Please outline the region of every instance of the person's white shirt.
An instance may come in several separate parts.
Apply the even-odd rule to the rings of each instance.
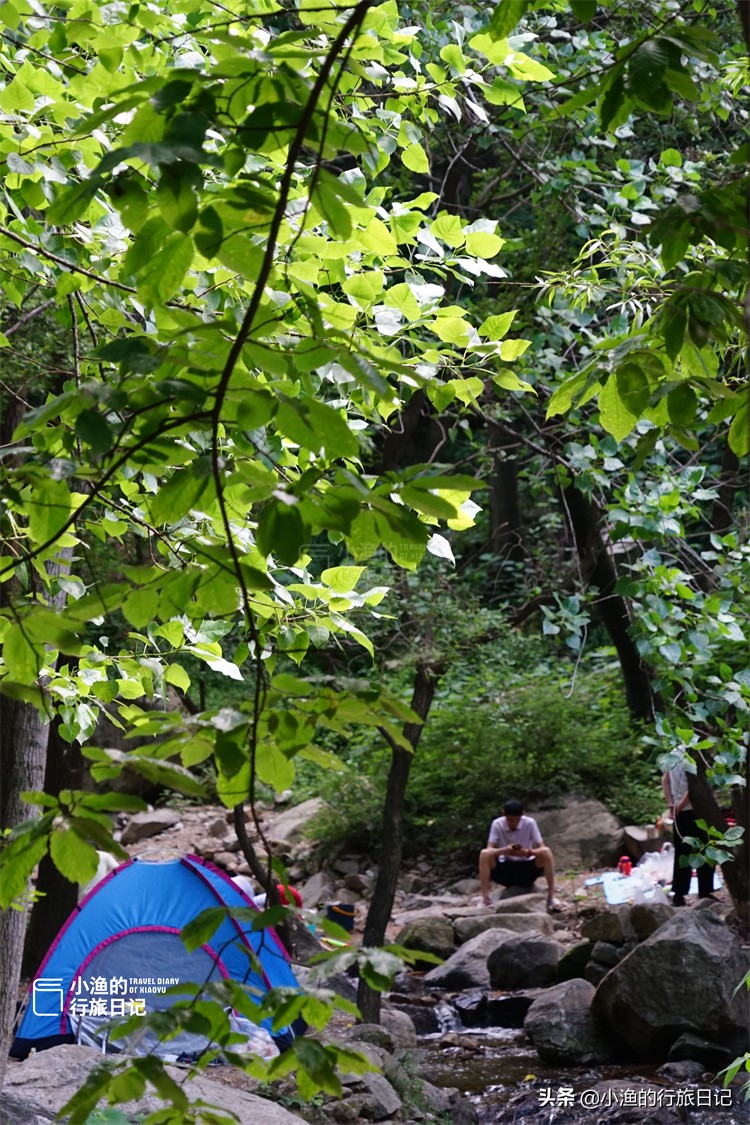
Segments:
[[[534,818],[524,814],[520,816],[517,827],[513,829],[509,826],[506,816],[499,817],[492,821],[489,836],[489,846],[503,848],[518,843],[522,849],[536,848],[542,845],[543,841],[538,825]],[[525,860],[529,858],[525,856],[500,856],[498,860]]]

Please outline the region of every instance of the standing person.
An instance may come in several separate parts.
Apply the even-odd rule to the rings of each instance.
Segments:
[[[547,884],[547,909],[551,912],[558,912],[563,908],[555,895],[555,872],[553,855],[550,849],[544,845],[536,820],[524,814],[522,803],[517,800],[508,800],[503,807],[504,815],[492,821],[487,846],[480,852],[479,871],[482,901],[486,905],[490,905],[490,880],[505,887],[521,887],[531,889],[536,879],[544,874]]]
[[[708,835],[697,826],[695,815],[690,802],[686,772],[683,764],[677,764],[662,775],[662,787],[667,805],[674,824],[674,860],[672,885],[673,905],[677,907],[685,905],[685,897],[689,892],[692,874],[691,865],[684,866],[680,864],[681,857],[691,855],[692,848],[685,841],[685,837],[695,837],[703,843],[708,843]],[[698,890],[700,898],[710,897],[713,890],[713,865],[707,862],[697,867]]]

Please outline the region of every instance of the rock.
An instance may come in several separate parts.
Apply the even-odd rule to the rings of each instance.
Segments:
[[[384,1076],[376,1073],[366,1073],[361,1076],[360,1080],[366,1091],[363,1095],[355,1096],[354,1101],[358,1106],[359,1116],[375,1121],[380,1121],[390,1117],[399,1112],[403,1104],[401,1099]]]
[[[163,832],[177,825],[181,819],[180,814],[175,810],[165,808],[133,814],[122,834],[121,841],[122,845],[130,845]],[[226,830],[225,823],[221,829]]]
[[[430,953],[443,958],[450,957],[455,947],[454,927],[450,920],[446,918],[441,914],[437,914],[415,921],[409,922],[398,933],[396,937],[396,943],[414,951]]]
[[[479,894],[480,890],[480,884],[478,878],[464,878],[451,885],[449,889],[453,894],[466,897]]]
[[[585,921],[581,927],[582,936],[593,941],[604,941],[618,944],[623,942],[633,935],[633,929],[630,919],[630,912],[628,906],[617,906],[596,915],[592,918]]]
[[[553,919],[548,914],[518,913],[507,913],[498,914],[481,914],[471,917],[456,919],[453,926],[457,944],[462,944],[483,931],[493,928],[502,928],[510,930],[516,933],[527,932],[535,932],[550,935],[554,929]]]
[[[633,930],[638,938],[642,940],[648,937],[673,917],[674,908],[664,903],[640,903],[630,907],[630,922]]]
[[[595,990],[592,984],[580,979],[565,981],[546,990],[531,1004],[523,1026],[539,1055],[546,1062],[574,1066],[615,1061],[616,1057],[612,1036],[592,1015],[591,1005]]]
[[[563,948],[558,942],[544,936],[514,935],[511,939],[507,940],[489,954],[487,964],[491,987],[509,989],[531,987],[544,987],[552,984],[556,981],[557,967]]]
[[[238,863],[238,858],[234,853],[226,851],[219,851],[214,857],[213,862],[218,866],[224,868],[232,874],[237,873]]]
[[[612,866],[622,853],[623,830],[614,816],[598,801],[571,795],[561,807],[530,813],[537,821],[546,844],[550,846],[554,854],[556,867],[560,871]]]
[[[613,944],[606,942],[600,941],[595,943],[591,952],[591,960],[592,960],[604,966],[608,969],[619,963],[623,956],[621,948]]]
[[[511,995],[500,995],[492,994],[488,995],[486,1008],[487,1018],[487,1026],[514,1029],[519,1029],[523,1027],[526,1016],[532,1003],[544,990],[533,989]]]
[[[687,1060],[692,1060],[698,1062],[707,1070],[715,1072],[729,1065],[734,1060],[734,1051],[726,1046],[712,1042],[706,1039],[691,1033],[684,1033],[673,1043],[669,1051],[668,1062],[677,1062]]]
[[[417,874],[407,874],[400,878],[398,884],[399,889],[407,894],[411,894],[426,890],[431,886],[429,880]]]
[[[514,939],[518,936],[507,930],[490,929],[481,933],[461,946],[441,965],[429,971],[423,979],[429,987],[452,991],[459,991],[476,987],[490,988],[490,980],[487,960],[491,952],[498,949],[507,941]]]
[[[328,806],[321,798],[312,798],[275,816],[265,830],[265,834],[268,840],[275,843],[285,842],[294,843],[306,834],[306,831]]]
[[[473,989],[456,996],[453,1004],[463,1027],[467,1028],[488,1027],[487,1014],[487,994],[483,990]]]
[[[576,943],[565,950],[558,965],[558,982],[567,981],[584,975],[584,971],[589,960],[594,943],[589,940],[583,940]]]
[[[49,1125],[56,1119],[39,1106],[30,1102],[25,1098],[3,1093],[0,1109],[0,1122],[4,1125]]]
[[[203,828],[207,835],[212,837],[223,838],[227,830],[227,823],[225,817],[221,816],[210,819]]]
[[[678,1084],[696,1083],[705,1075],[704,1065],[694,1060],[680,1060],[666,1063],[656,1071],[657,1075],[665,1077]]]
[[[651,824],[643,826],[627,826],[623,829],[624,837],[624,854],[628,854],[634,861],[638,861],[646,852],[659,851],[664,841],[655,825]]]
[[[368,895],[372,892],[373,886],[373,880],[367,876],[357,872],[345,875],[344,882],[344,888],[362,895]]]
[[[360,864],[358,860],[353,857],[343,857],[338,859],[332,864],[332,868],[335,873],[341,876],[346,876],[358,873]]]
[[[418,1036],[434,1034],[440,1030],[439,1024],[433,1001],[422,1001],[417,997],[405,997],[401,995],[395,998],[392,994],[390,1002],[391,1010],[396,1003],[399,1010],[408,1016]]]
[[[383,1006],[381,1010],[381,1026],[388,1030],[396,1047],[406,1049],[416,1047],[417,1038],[414,1022],[406,1012],[397,1008]]]
[[[333,883],[330,877],[326,872],[320,871],[313,875],[303,886],[299,888],[304,908],[314,908],[332,900],[334,893]]]
[[[476,912],[476,907],[467,907],[464,898],[448,894],[431,896],[415,893],[410,893],[405,896],[402,907],[404,913],[427,911],[434,914],[435,908],[440,908],[443,912],[452,914],[454,909],[467,912]]]
[[[362,1023],[352,1028],[352,1035],[355,1035],[358,1043],[367,1043],[392,1053],[396,1046],[394,1038],[389,1029],[383,1024]]]
[[[3,1091],[3,1109],[7,1097],[29,1098],[49,1113],[57,1113],[84,1083],[90,1071],[103,1058],[98,1051],[76,1045],[63,1045],[30,1055],[23,1063],[8,1066]],[[261,1125],[305,1125],[304,1120],[276,1103],[211,1079],[204,1072],[187,1081],[185,1070],[167,1065],[166,1070],[173,1080],[183,1086],[191,1103],[202,1100],[220,1109],[235,1112],[241,1121]],[[145,1115],[164,1108],[164,1103],[151,1093],[118,1107],[127,1116]],[[27,1125],[36,1125],[32,1116]]]
[[[749,1019],[746,996],[734,991],[749,969],[750,956],[730,929],[711,911],[681,910],[612,969],[598,987],[593,1005],[593,1011],[621,1036],[638,1057],[653,1059],[665,1058],[671,1046],[682,1033],[689,1032],[721,1041],[740,1032],[747,1036]]]
[[[477,1119],[476,1112],[466,1098],[462,1098],[456,1089],[439,1087],[433,1085],[422,1078],[418,1098],[420,1103],[432,1118],[450,1122],[450,1125],[468,1125]]]
[[[522,888],[506,888],[506,890],[513,890],[517,893],[501,897],[495,904],[492,912],[496,914],[515,913],[536,913],[543,912],[546,907],[546,896],[534,892],[530,893]]]

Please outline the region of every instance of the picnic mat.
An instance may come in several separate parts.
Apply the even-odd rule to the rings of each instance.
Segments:
[[[660,900],[662,894],[666,893],[666,889],[652,883],[650,887],[645,885],[641,876],[636,876],[635,869],[632,875],[625,876],[616,871],[608,871],[599,876],[586,880],[584,886],[589,886],[601,884],[607,902],[612,905],[626,904],[633,901],[638,891],[642,893],[644,898],[648,901],[655,899]],[[718,868],[714,873],[714,889],[719,889],[723,884]],[[689,895],[698,895],[697,877],[693,876],[689,891]]]

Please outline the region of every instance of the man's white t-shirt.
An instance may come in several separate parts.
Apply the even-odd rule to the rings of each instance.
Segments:
[[[539,828],[535,819],[524,814],[520,818],[518,825],[514,831],[510,829],[505,816],[498,817],[492,822],[489,835],[489,845],[495,847],[506,847],[517,842],[522,848],[527,849],[539,847],[543,842]],[[521,860],[525,861],[529,857],[521,856],[500,856],[500,860],[508,859],[516,861]]]

